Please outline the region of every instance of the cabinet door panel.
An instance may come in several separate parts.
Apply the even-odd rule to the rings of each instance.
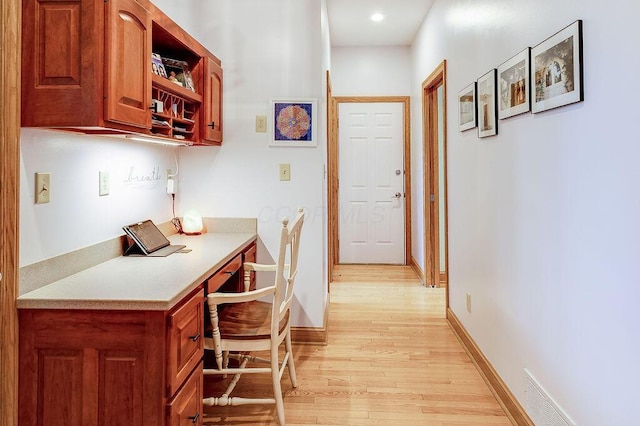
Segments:
[[[39,50],[37,59],[37,87],[53,85],[61,86],[70,85],[80,86],[81,67],[80,60],[81,33],[80,26],[81,11],[79,3],[71,4],[41,3],[39,9],[38,32],[43,48]]]
[[[37,419],[51,419],[47,424],[65,426],[84,426],[83,417],[83,350],[68,350],[50,349],[38,351],[38,363],[39,377],[37,401],[38,408]]]
[[[222,101],[223,79],[222,68],[216,62],[209,58],[206,58],[204,97],[204,102],[203,139],[209,142],[221,144],[223,135],[222,110]]]
[[[151,18],[149,12],[134,0],[112,0],[106,4],[109,9],[106,28],[106,46],[107,66],[105,84],[105,89],[107,94],[106,105],[106,120],[127,124],[143,128],[150,128],[151,122],[151,116],[149,109],[151,94]]]
[[[143,401],[144,357],[142,351],[135,351],[102,351],[100,355],[99,408],[98,425],[111,426],[120,425],[124,426],[137,425],[144,426]]]
[[[104,31],[102,16],[95,2],[75,0],[60,2],[33,0],[22,2],[22,102],[21,115],[23,127],[38,126],[95,125],[96,117],[102,113],[101,87],[95,75],[99,72],[100,77],[104,53],[99,42]]]

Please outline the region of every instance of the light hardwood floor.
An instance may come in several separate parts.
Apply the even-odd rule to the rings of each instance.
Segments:
[[[423,287],[409,266],[363,266],[340,266],[335,271],[330,293],[329,337],[327,346],[295,345],[294,349],[299,388],[292,389],[287,373],[283,379],[287,425],[412,425],[445,426],[478,425],[507,425],[511,424],[445,320],[445,289]],[[206,409],[205,424],[254,425],[276,424],[275,409],[272,405]],[[234,393],[238,396],[245,394],[270,393],[269,380],[245,376]],[[216,387],[209,382],[204,388]]]

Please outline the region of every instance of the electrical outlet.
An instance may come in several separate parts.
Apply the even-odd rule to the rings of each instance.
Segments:
[[[109,195],[110,187],[110,183],[109,172],[107,171],[99,171],[99,196],[105,196]]]
[[[266,130],[267,124],[267,117],[263,115],[258,115],[257,117],[256,115],[255,131],[258,133],[266,133],[267,129]]]
[[[50,173],[36,173],[35,184],[35,204],[50,203],[50,195],[51,187],[50,183],[51,175]]]
[[[466,308],[467,312],[471,313],[471,297],[470,293],[466,293]]]
[[[290,164],[286,163],[283,163],[279,165],[280,177],[280,181],[290,181]]]

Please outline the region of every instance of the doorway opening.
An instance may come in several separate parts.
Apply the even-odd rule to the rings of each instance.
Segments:
[[[424,248],[425,270],[425,285],[432,287],[448,287],[448,255],[447,242],[448,238],[447,209],[446,126],[446,61],[443,61],[425,80],[422,85],[423,129],[424,199]]]

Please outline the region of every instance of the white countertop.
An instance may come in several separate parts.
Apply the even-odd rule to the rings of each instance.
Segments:
[[[17,300],[17,308],[22,309],[95,309],[122,310],[169,310],[185,296],[241,251],[251,241],[258,236],[254,233],[217,233],[213,232],[196,236],[174,235],[168,237],[172,244],[183,244],[193,251],[186,253],[175,253],[165,257],[118,257],[72,275],[20,296]]]

